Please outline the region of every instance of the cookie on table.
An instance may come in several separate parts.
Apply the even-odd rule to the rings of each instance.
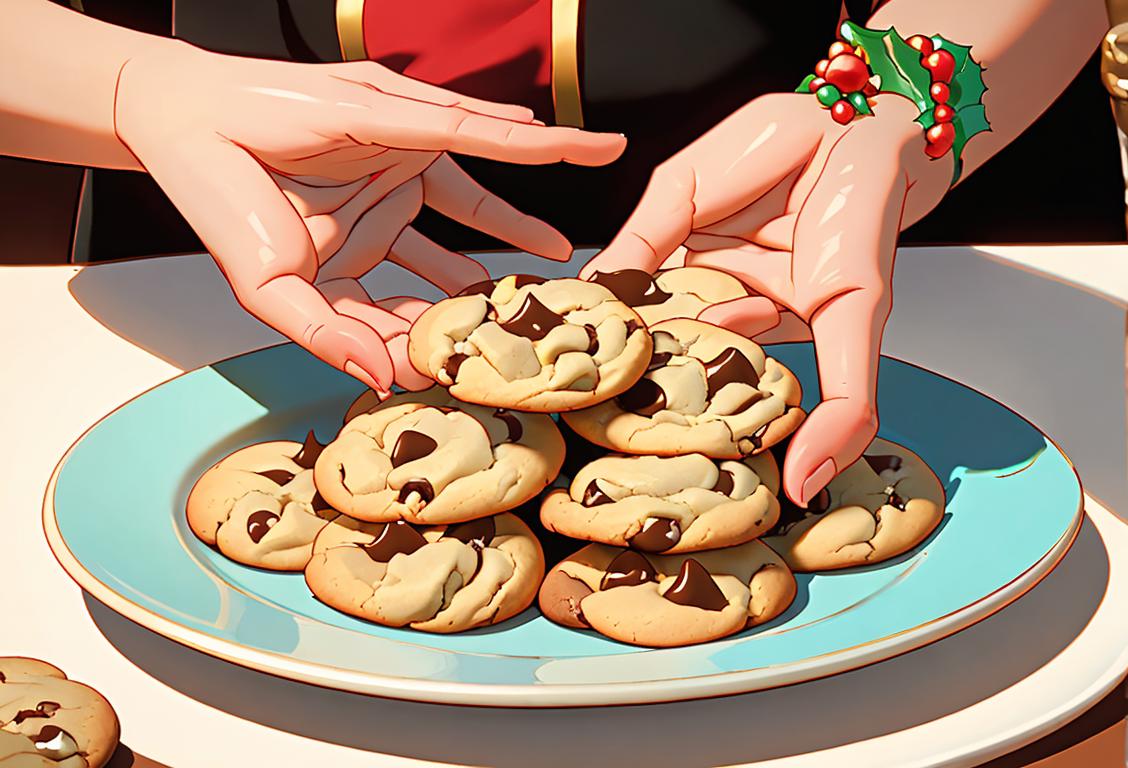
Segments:
[[[876,563],[899,555],[918,545],[939,525],[944,512],[945,496],[941,482],[920,457],[905,447],[882,439],[875,439],[859,460],[845,469],[802,510],[781,495],[782,508],[779,522],[764,538],[795,571],[819,571]]]
[[[666,456],[699,453],[715,458],[733,459],[760,452],[791,434],[806,416],[799,406],[802,388],[794,375],[755,343],[729,330],[692,319],[672,319],[653,325],[654,352],[646,373],[634,386],[615,398],[587,409],[562,415],[569,426],[586,439],[620,452]]]
[[[310,557],[313,540],[322,528],[340,513],[316,491],[313,468],[322,448],[311,430],[304,443],[285,441],[264,442],[237,450],[206,471],[192,488],[187,501],[187,520],[196,536],[232,560],[248,565],[277,571],[301,571]]]
[[[680,555],[658,555],[593,543],[551,568],[539,592],[539,606],[546,617],[555,622],[575,628],[589,627],[620,642],[661,647],[688,645],[717,639],[765,622],[779,615],[791,604],[797,591],[794,577],[779,555],[757,540],[734,547]]]
[[[409,338],[409,356],[414,367],[448,388],[461,401],[528,411],[551,412],[583,408],[614,396],[630,387],[644,371],[651,354],[651,340],[640,317],[603,286],[572,278],[546,280],[534,277],[512,275],[499,280],[480,283],[427,309],[412,326]]]
[[[596,273],[590,280],[609,289],[621,300],[637,312],[646,324],[651,326],[662,321],[675,318],[696,318],[703,310],[712,305],[749,296],[748,288],[739,280],[726,272],[702,267],[681,267],[658,272],[654,275],[638,269],[626,269],[608,273]]]
[[[28,658],[0,657],[0,765],[25,768],[99,768],[107,763],[118,745],[119,725],[115,712],[105,698],[92,688],[68,679],[62,671],[48,663]]]
[[[671,554],[732,546],[755,539],[774,526],[779,516],[780,472],[770,451],[741,460],[712,460],[698,453],[674,457],[611,455],[594,461],[577,472],[569,487],[550,490],[541,506],[541,519],[546,528],[574,538],[637,549],[646,552]]]
[[[498,623],[529,607],[543,578],[545,565],[541,547],[529,527],[510,513],[447,526],[417,527],[404,522],[366,523],[343,516],[326,527],[319,536],[304,576],[315,597],[342,612],[380,624],[439,633],[450,633]]]
[[[371,522],[405,521],[421,524],[442,524],[466,521],[511,509],[533,498],[557,476],[563,459],[564,441],[550,416],[458,403],[440,386],[422,392],[396,395],[381,403],[363,396],[348,412],[353,415],[319,457],[313,474],[318,488],[331,505],[350,517]],[[372,403],[366,411],[357,406]]]

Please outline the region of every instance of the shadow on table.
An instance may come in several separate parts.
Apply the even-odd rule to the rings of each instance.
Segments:
[[[101,265],[79,271],[68,283],[69,293],[92,317],[112,332],[154,355],[185,371],[253,349],[285,340],[253,318],[239,306],[215,264],[206,256],[188,255],[131,261],[127,263]],[[378,266],[364,282],[380,296],[417,295],[432,299],[437,298],[437,292],[417,277],[393,264]]]
[[[386,754],[463,765],[571,767],[590,763],[593,752],[630,756],[630,763],[654,768],[716,765],[785,756],[800,751],[820,750],[897,731],[938,718],[970,705],[968,690],[985,699],[1051,660],[1080,633],[1097,609],[1107,586],[1109,561],[1099,535],[1087,519],[1069,555],[1039,586],[1000,613],[945,640],[870,667],[795,686],[704,701],[604,708],[525,710],[446,706],[389,700],[316,687],[255,672],[188,649],[127,620],[86,595],[88,611],[104,635],[125,656],[150,675],[205,704],[255,722],[311,738]]]

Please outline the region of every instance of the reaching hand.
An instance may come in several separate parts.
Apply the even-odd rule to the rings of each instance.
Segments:
[[[822,400],[799,429],[788,450],[783,475],[786,494],[803,507],[836,473],[857,459],[875,435],[877,370],[881,337],[891,306],[891,282],[897,234],[936,205],[947,189],[953,168],[949,157],[933,162],[924,153],[925,142],[914,105],[898,96],[878,96],[875,114],[844,126],[836,124],[811,95],[775,94],[754,100],[657,168],[638,206],[616,238],[582,270],[581,277],[630,267],[653,271],[681,245],[686,247],[685,264],[721,269],[741,279],[759,295],[707,308],[700,318],[766,342],[813,339],[817,354]]]
[[[184,46],[128,61],[119,75],[114,126],[120,139],[158,183],[204,241],[245,309],[327,362],[351,374],[382,394],[395,382],[415,389],[428,383],[407,362],[402,335],[422,308],[421,301],[372,302],[357,280],[386,257],[451,293],[487,276],[474,260],[439,246],[408,225],[423,205],[540,256],[556,260],[569,259],[572,247],[555,228],[519,212],[474,182],[445,152],[450,151],[525,164],[565,162],[595,166],[615,160],[626,144],[622,137],[538,124],[529,109],[472,99],[398,75],[372,62],[311,65],[229,57]]]

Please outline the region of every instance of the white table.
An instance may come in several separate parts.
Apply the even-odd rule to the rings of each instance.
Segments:
[[[121,715],[124,744],[169,766],[477,764],[543,766],[591,764],[590,745],[617,753],[626,764],[652,767],[752,763],[775,766],[969,766],[1017,748],[1063,725],[1114,687],[1128,668],[1128,526],[1090,495],[1085,499],[1089,520],[1063,564],[1030,594],[979,625],[918,651],[862,670],[787,688],[716,700],[606,709],[496,710],[395,702],[322,689],[251,672],[183,648],[130,623],[84,595],[55,563],[41,532],[42,495],[58,458],[87,427],[121,402],[188,369],[279,341],[237,307],[209,258],[189,256],[87,267],[13,267],[0,269],[0,319],[5,330],[0,387],[0,504],[4,551],[0,563],[0,653],[42,656],[104,692]],[[887,352],[969,383],[1023,412],[1057,438],[1104,501],[1125,515],[1124,316],[1128,290],[1128,248],[909,249],[901,253]],[[374,293],[417,292],[418,284],[393,267],[382,267],[367,280]],[[1082,329],[1066,356],[1070,361],[1092,358],[1087,377],[1048,362],[1054,347]],[[1057,376],[1080,383],[1066,393],[1075,418],[1065,419],[1043,390],[1059,387]],[[506,256],[485,259],[504,270]],[[1041,378],[1023,380],[1041,362]]]

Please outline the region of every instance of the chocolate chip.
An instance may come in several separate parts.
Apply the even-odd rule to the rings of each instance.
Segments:
[[[638,585],[657,581],[657,575],[653,566],[642,554],[629,549],[623,551],[612,560],[606,568],[606,572],[600,584],[600,591],[617,587]]]
[[[401,488],[397,498],[398,503],[406,503],[409,496],[412,492],[418,493],[421,499],[424,504],[428,503],[434,499],[434,492],[433,487],[428,480],[420,478],[414,478],[407,481]]]
[[[597,273],[591,280],[609,290],[628,306],[635,307],[660,304],[670,298],[671,294],[665,292],[659,287],[650,273],[636,269],[625,269],[609,273]]]
[[[648,372],[665,366],[673,356],[671,352],[653,352],[650,359],[647,369]]]
[[[294,478],[295,474],[283,469],[276,469],[257,472],[259,475],[271,480],[281,486],[290,482]]]
[[[457,293],[454,297],[462,297],[476,295],[490,296],[496,284],[493,279],[488,279],[471,284]]]
[[[329,510],[336,511],[323,497],[319,491],[315,491],[315,495],[311,501],[311,507],[316,512]]]
[[[686,558],[673,585],[662,595],[667,599],[679,605],[695,607],[718,612],[728,606],[728,601],[707,570],[694,558]]]
[[[589,355],[594,355],[597,353],[599,346],[597,329],[593,326],[589,324],[584,324],[584,328],[589,338],[589,343],[587,349],[584,351]]]
[[[520,420],[514,413],[506,409],[498,408],[492,415],[503,422],[507,426],[508,432],[508,440],[511,442],[519,441],[523,435],[523,428]]]
[[[508,321],[499,324],[502,329],[510,333],[528,338],[533,341],[541,340],[554,328],[565,323],[564,318],[551,310],[530,293],[526,295],[524,302],[515,314]]]
[[[279,515],[269,510],[261,509],[252,513],[247,517],[246,527],[248,535],[255,544],[259,544],[266,534],[279,520]]]
[[[666,399],[665,394],[660,385],[650,379],[642,378],[626,391],[616,397],[616,401],[624,410],[646,416],[650,416],[666,408]]]
[[[326,447],[317,441],[314,431],[310,429],[301,448],[293,458],[296,464],[305,469],[312,469],[317,459]]]
[[[6,683],[6,677],[3,672],[0,672],[0,684],[5,683]]]
[[[756,388],[759,383],[759,377],[753,365],[744,354],[734,347],[728,347],[716,357],[709,361],[702,361],[705,368],[709,399],[713,398],[719,390],[729,383],[743,383]]]
[[[626,336],[628,337],[635,332],[641,329],[642,325],[637,321],[633,319],[629,319],[625,324],[626,328]]]
[[[676,545],[680,539],[680,528],[677,521],[665,518],[647,518],[642,529],[627,541],[632,548],[644,551],[657,553],[665,551]]]
[[[37,753],[53,762],[68,761],[71,757],[80,754],[79,746],[71,734],[55,726],[44,726],[36,736],[32,737],[33,743]]]
[[[493,516],[479,519],[446,527],[443,538],[452,538],[474,546],[479,549],[486,547],[496,534],[496,524]]]
[[[864,455],[863,457],[867,463],[875,473],[879,475],[888,470],[895,472],[899,471],[902,467],[903,461],[900,456],[892,455]]]
[[[456,380],[459,371],[462,365],[470,357],[462,353],[456,353],[447,359],[443,366],[443,371],[449,376],[452,381]]]
[[[412,554],[427,543],[426,539],[412,526],[402,521],[398,521],[384,524],[372,542],[366,545],[358,545],[374,562],[388,562],[397,554]]]
[[[714,491],[729,496],[734,491],[734,474],[730,471],[723,469],[719,470],[718,478],[712,489]]]
[[[902,511],[905,511],[906,505],[906,500],[898,494],[892,486],[885,489],[885,493],[887,497],[886,504],[894,507]]]
[[[784,534],[795,524],[801,521],[809,514],[816,515],[825,513],[830,508],[830,496],[828,489],[824,488],[809,502],[806,510],[793,503],[784,493],[780,493],[779,500],[781,509],[779,519],[776,524],[766,535],[771,536]]]
[[[405,430],[398,437],[392,451],[391,462],[393,467],[397,467],[424,457],[430,454],[437,449],[437,442],[426,434],[413,430]]]
[[[768,425],[765,424],[756,430],[749,439],[753,445],[755,451],[761,448],[763,444],[763,438],[768,430]]]
[[[730,415],[734,415],[745,411],[749,408],[769,396],[768,394],[758,390],[754,391],[732,411]]]
[[[19,725],[25,720],[31,718],[49,718],[62,707],[59,703],[52,701],[42,701],[37,704],[36,709],[27,709],[18,711],[14,716],[13,720],[14,724]]]
[[[616,501],[598,487],[597,480],[593,479],[584,490],[581,502],[584,507],[592,507],[610,503]]]

